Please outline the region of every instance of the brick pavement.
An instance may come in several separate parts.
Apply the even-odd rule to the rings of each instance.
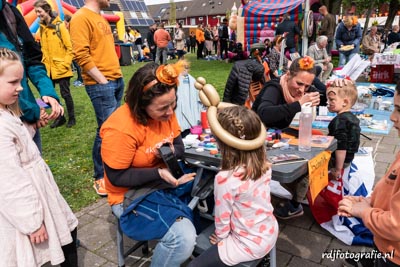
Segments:
[[[279,220],[280,230],[279,238],[277,242],[277,266],[287,266],[292,267],[305,266],[309,267],[320,266],[328,266],[332,267],[341,266],[340,261],[332,261],[320,258],[323,251],[334,249],[339,249],[357,252],[363,251],[364,247],[349,246],[345,245],[319,226],[314,220],[307,206],[305,209],[305,215],[291,220],[283,221]],[[106,267],[117,266],[116,247],[116,222],[105,199],[100,199],[94,204],[85,208],[76,214],[80,222],[78,230],[78,237],[81,243],[79,250],[79,266],[87,267],[98,266]],[[392,129],[389,135],[368,135],[372,140],[361,137],[361,146],[370,146],[374,148],[375,173],[376,181],[384,174],[399,148],[399,140],[397,136],[397,131]],[[149,266],[149,259],[145,257],[141,257],[141,250],[127,259],[126,266]],[[126,240],[125,243],[132,244],[132,240]]]

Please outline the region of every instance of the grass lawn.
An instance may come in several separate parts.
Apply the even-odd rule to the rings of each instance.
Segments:
[[[71,89],[75,105],[75,111],[77,120],[77,124],[71,128],[61,127],[53,129],[46,127],[41,130],[43,149],[43,156],[53,173],[61,192],[74,211],[77,211],[84,207],[93,203],[99,198],[92,187],[93,183],[93,165],[91,156],[91,152],[97,125],[93,109],[84,87],[75,87],[71,85]],[[232,65],[221,61],[214,61],[196,60],[195,54],[188,54],[186,58],[191,64],[190,74],[196,78],[202,76],[219,91],[220,96],[224,89],[225,83]],[[126,86],[135,71],[146,63],[137,63],[130,66],[122,66]],[[71,84],[76,79],[72,78]]]

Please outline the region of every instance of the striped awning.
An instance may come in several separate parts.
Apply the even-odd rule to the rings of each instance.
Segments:
[[[244,17],[245,31],[245,39],[246,47],[249,48],[251,44],[259,42],[260,38],[260,32],[266,27],[271,27],[273,23],[276,25],[279,21],[279,19],[283,14],[288,13],[291,15],[291,19],[297,21],[299,20],[299,16],[302,12],[302,4],[304,0],[260,0],[256,1],[251,1],[243,7],[243,11],[242,16]]]

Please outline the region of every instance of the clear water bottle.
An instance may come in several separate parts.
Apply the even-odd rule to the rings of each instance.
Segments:
[[[302,106],[299,123],[299,143],[298,147],[299,151],[304,152],[310,152],[311,150],[312,127],[312,125],[313,117],[311,103],[307,103]]]

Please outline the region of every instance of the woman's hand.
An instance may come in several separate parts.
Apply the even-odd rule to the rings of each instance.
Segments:
[[[64,110],[62,106],[60,104],[55,98],[48,96],[43,96],[42,99],[43,101],[51,106],[51,112],[49,116],[48,115],[48,120],[50,120],[55,119],[64,114]]]
[[[299,101],[299,102],[301,106],[306,103],[309,102],[313,105],[311,106],[318,106],[320,102],[320,96],[319,92],[312,92],[308,93],[305,93],[301,98]]]
[[[40,228],[38,230],[33,233],[29,235],[31,243],[35,244],[39,244],[47,240],[48,238],[48,236],[46,228],[44,224],[42,224]]]
[[[178,179],[177,179],[170,173],[168,169],[160,169],[162,168],[158,169],[160,177],[165,181],[170,184],[176,187],[182,184],[184,184],[194,179],[196,173],[191,173],[185,174]]]

